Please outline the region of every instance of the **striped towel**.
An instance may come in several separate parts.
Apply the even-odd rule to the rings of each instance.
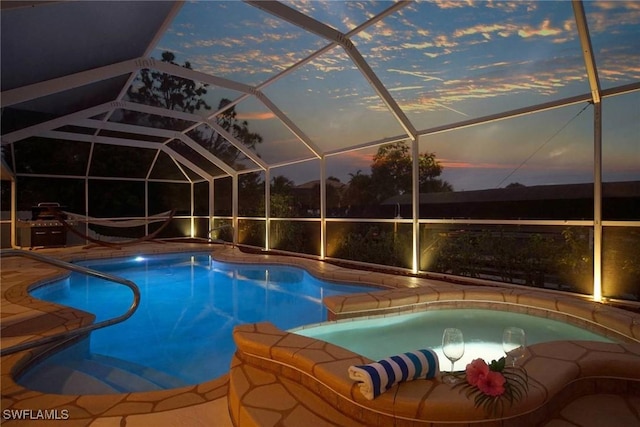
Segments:
[[[372,400],[395,385],[401,382],[424,378],[425,379],[434,378],[439,371],[438,357],[434,351],[430,349],[421,349],[385,358],[379,361],[364,365],[353,365],[348,368],[349,376],[351,379],[359,382],[358,387],[367,400]]]

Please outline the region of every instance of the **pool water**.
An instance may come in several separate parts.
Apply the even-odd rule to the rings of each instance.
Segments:
[[[207,254],[180,254],[82,263],[87,267],[131,280],[140,287],[141,303],[134,315],[125,322],[92,332],[89,345],[90,354],[83,355],[83,359],[101,357],[147,367],[181,380],[183,384],[198,384],[227,373],[235,346],[232,337],[232,330],[237,324],[270,321],[283,330],[326,320],[326,310],[322,303],[323,296],[371,291],[371,287],[337,284],[319,280],[301,269],[286,266],[230,264],[215,261]],[[96,315],[96,322],[123,314],[132,302],[132,292],[125,286],[79,274],[73,273],[68,279],[38,288],[30,293],[34,297],[84,310]],[[47,373],[47,362],[56,365],[62,357],[71,357],[73,349],[62,356],[49,358],[23,375],[18,381],[38,390],[38,378],[53,377]],[[74,353],[83,353],[82,348]]]
[[[343,347],[374,360],[378,360],[392,355],[421,348],[432,348],[438,355],[441,371],[451,371],[451,365],[442,352],[442,335],[445,328],[451,327],[461,329],[463,333],[465,344],[464,356],[454,365],[454,370],[461,370],[474,359],[481,358],[488,362],[506,356],[502,347],[502,335],[504,328],[512,326],[522,328],[525,332],[527,345],[558,340],[584,340],[606,342],[614,342],[609,338],[563,322],[541,317],[512,312],[481,309],[442,309],[406,314],[374,317],[365,319],[331,322],[321,325],[298,328],[294,330],[298,334],[326,341]]]

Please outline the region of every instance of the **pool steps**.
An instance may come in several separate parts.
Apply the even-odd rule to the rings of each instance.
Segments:
[[[66,361],[57,361],[42,369],[35,367],[21,383],[28,388],[56,394],[110,394],[151,391],[182,387],[187,385],[184,381],[161,372],[147,367],[112,357],[93,354],[89,359]]]
[[[53,394],[107,394],[118,393],[119,391],[103,381],[98,379],[94,376],[72,368],[62,365],[53,365],[42,371],[37,369],[33,372],[34,376],[25,381],[23,384],[31,389]],[[33,384],[30,383],[33,378]]]

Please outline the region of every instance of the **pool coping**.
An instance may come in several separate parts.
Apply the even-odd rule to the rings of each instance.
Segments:
[[[46,249],[41,253],[68,261],[102,258],[112,258],[132,255],[210,251],[215,259],[228,262],[271,263],[301,267],[318,277],[329,280],[359,284],[377,285],[389,289],[373,291],[365,296],[344,299],[329,297],[326,304],[334,317],[366,313],[368,315],[380,311],[395,312],[411,306],[412,299],[429,298],[436,294],[441,301],[448,300],[460,304],[474,300],[486,301],[490,294],[485,286],[470,286],[392,274],[349,269],[312,259],[269,254],[263,255],[245,253],[234,247],[223,245],[205,246],[198,244],[146,244],[121,250],[103,249],[87,251],[80,248]],[[2,357],[2,409],[28,409],[67,410],[70,418],[88,424],[100,418],[123,419],[136,415],[162,413],[178,409],[208,406],[227,396],[229,384],[228,375],[202,384],[169,390],[111,395],[54,395],[25,390],[13,381],[13,374],[38,354],[32,350]],[[87,313],[33,300],[27,294],[28,289],[36,285],[63,277],[65,273],[56,268],[42,265],[32,260],[12,258],[2,262],[2,347],[37,336],[33,334],[7,336],[6,330],[31,322],[55,319],[50,328],[39,333],[44,335],[75,328],[93,320]],[[585,318],[591,322],[605,322],[608,328],[626,333],[637,339],[640,335],[640,315],[578,298],[546,292],[506,286],[503,299],[513,299],[514,303],[541,304],[546,310],[550,305],[554,310]],[[490,297],[489,304],[501,303]],[[6,421],[9,426],[20,422]]]
[[[468,398],[463,391],[443,382],[441,377],[399,383],[373,400],[366,399],[346,371],[349,366],[371,363],[372,360],[338,346],[320,340],[283,331],[267,322],[236,326],[234,333],[237,349],[230,375],[229,403],[233,420],[239,425],[264,426],[265,412],[286,419],[287,413],[277,414],[278,402],[269,396],[275,392],[268,375],[295,383],[300,387],[324,400],[326,405],[342,415],[341,425],[389,426],[394,425],[431,427],[442,426],[466,426],[479,422],[482,426],[527,425],[541,425],[552,417],[557,409],[572,399],[597,390],[614,390],[622,394],[640,394],[640,345],[608,343],[588,341],[561,341],[540,343],[528,347],[526,357],[518,363],[525,368],[528,375],[528,390],[526,398],[504,406],[503,412],[493,414],[475,406],[472,398]],[[602,361],[615,361],[610,366]]]

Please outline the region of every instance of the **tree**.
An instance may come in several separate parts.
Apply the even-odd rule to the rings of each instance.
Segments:
[[[190,113],[194,113],[201,110],[210,110],[211,106],[203,98],[207,91],[207,84],[197,83],[192,80],[149,69],[142,69],[136,80],[129,88],[127,94],[131,101],[147,105],[172,110]],[[124,114],[125,121],[140,124],[141,117],[148,121],[149,125],[175,130],[180,130],[186,128],[188,123],[183,120],[162,116],[140,113],[126,110]],[[169,52],[163,52],[161,61],[176,65],[174,53]],[[183,64],[183,68],[192,69],[191,65],[188,61]]]
[[[237,113],[234,106],[224,109],[228,105],[232,102],[228,99],[224,98],[219,101],[218,110],[225,110],[214,119],[218,125],[248,148],[253,149],[258,144],[262,142],[263,138],[260,134],[250,131],[248,122],[237,119]],[[241,159],[246,158],[241,151],[231,144],[220,134],[212,128],[208,126],[202,126],[189,133],[190,136],[226,163],[233,166]]]
[[[378,189],[374,187],[373,181],[371,175],[362,174],[360,169],[354,174],[350,173],[350,178],[347,189],[344,193],[344,201],[342,204],[347,207],[347,216],[360,216],[366,211],[368,206],[372,205],[377,198],[376,194]]]
[[[128,95],[132,101],[147,105],[193,114],[212,108],[205,99],[208,85],[185,78],[171,75],[161,72],[143,68],[134,84],[129,88]],[[191,138],[226,163],[239,169],[238,160],[245,158],[241,151],[230,143],[212,127],[206,125],[202,125],[188,132]],[[257,133],[250,131],[248,122],[239,120],[234,106],[226,108],[232,102],[228,99],[222,98],[218,105],[218,110],[224,110],[213,120],[223,129],[247,147],[252,149],[264,139]],[[123,113],[125,122],[151,126],[174,130],[184,130],[192,123],[181,119],[136,112],[127,110]],[[176,65],[180,65],[175,62],[175,55],[170,52],[163,52],[161,61]],[[188,69],[193,69],[188,61],[181,66]]]
[[[381,146],[374,157],[371,167],[371,176],[372,184],[377,190],[376,199],[378,204],[395,195],[411,193],[412,189],[412,172],[413,164],[409,147],[404,141]],[[452,185],[438,178],[442,173],[444,167],[437,161],[434,153],[420,153],[419,158],[419,193],[453,191]]]
[[[340,181],[337,177],[331,176],[327,178],[326,187],[326,197],[327,215],[332,216],[341,211],[342,207],[343,194],[347,186]]]
[[[265,192],[264,182],[262,174],[259,172],[253,172],[251,173],[245,173],[238,176],[238,191],[239,195],[238,204],[239,216],[264,216],[265,212],[264,196]]]
[[[284,175],[273,176],[271,181],[270,194],[270,215],[274,217],[290,217],[295,215],[295,199],[293,195],[293,190],[295,183]]]
[[[349,186],[344,193],[344,200],[342,204],[349,207],[349,216],[358,216],[370,211],[372,206],[380,205],[384,201],[393,196],[411,193],[412,189],[412,175],[413,163],[409,148],[405,142],[398,142],[380,147],[373,158],[370,175],[364,174],[359,170],[354,174],[350,174]],[[442,165],[437,160],[434,153],[420,153],[419,158],[419,192],[424,193],[453,191],[453,187],[447,182],[439,178],[443,170]]]
[[[286,195],[291,195],[293,189],[296,183],[283,175],[277,175],[272,178],[271,183],[271,193],[278,193]]]
[[[381,202],[385,199],[394,195],[401,194],[410,193],[412,186],[412,162],[408,146],[402,142],[387,145],[380,147],[373,158],[373,162],[371,166],[371,174],[372,182],[377,190],[377,201]]]

